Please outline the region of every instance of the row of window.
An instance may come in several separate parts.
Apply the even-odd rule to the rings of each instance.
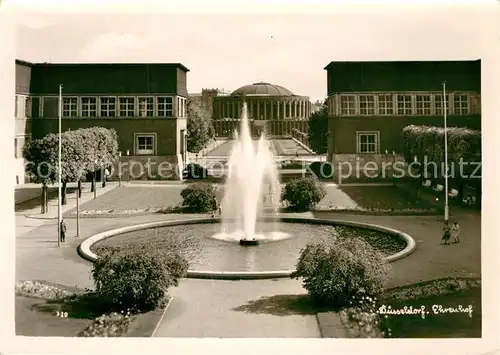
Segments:
[[[85,117],[89,118],[100,117],[108,118],[121,117],[127,118],[134,117],[186,117],[187,106],[186,99],[182,97],[162,96],[143,96],[139,97],[131,96],[118,97],[112,96],[107,96],[103,97],[63,97],[62,108],[62,116],[68,118]],[[30,98],[20,95],[16,95],[16,108],[15,117],[19,118],[23,118],[30,115]],[[46,105],[54,104],[54,99],[57,106],[58,97],[42,97]],[[176,105],[174,105],[174,99],[176,99]]]
[[[344,116],[359,115],[444,115],[444,105],[443,94],[388,94],[384,93],[382,94],[340,94],[329,98],[329,109],[331,115],[340,115]],[[452,113],[456,115],[466,115],[474,112],[478,109],[479,103],[479,96],[466,93],[455,93],[446,96],[446,110],[448,114]]]
[[[66,117],[164,117],[174,117],[174,98],[168,96],[164,97],[91,97],[63,97],[62,117]],[[177,117],[186,117],[186,99],[177,97]],[[78,113],[78,102],[80,102],[80,116]]]

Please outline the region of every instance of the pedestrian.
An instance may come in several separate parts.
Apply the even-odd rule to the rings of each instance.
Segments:
[[[217,213],[218,210],[217,201],[215,197],[212,202],[212,218],[214,218],[216,213]]]
[[[451,229],[451,234],[453,242],[454,243],[459,243],[460,241],[460,227],[458,223],[456,222],[455,221]]]
[[[450,236],[450,228],[448,222],[449,221],[445,221],[444,223],[443,230],[443,234],[442,239],[444,242],[444,244],[449,244]]]
[[[218,208],[219,216],[220,217],[222,217],[222,203],[220,203]]]
[[[64,221],[65,220],[61,220],[60,225],[60,238],[61,242],[65,242],[66,229],[66,225]]]

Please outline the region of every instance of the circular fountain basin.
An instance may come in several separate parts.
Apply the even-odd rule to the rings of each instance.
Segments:
[[[262,219],[257,226],[257,244],[248,248],[241,246],[238,236],[221,233],[219,220],[215,218],[156,222],[125,227],[100,233],[85,240],[78,248],[81,256],[90,261],[97,261],[98,255],[110,247],[118,248],[124,251],[140,244],[150,243],[156,249],[176,247],[188,259],[190,266],[187,277],[222,279],[250,279],[288,277],[294,270],[301,249],[310,242],[318,241],[324,238],[333,238],[346,227],[359,229],[359,234],[367,237],[368,243],[389,245],[384,251],[386,261],[393,261],[409,255],[416,247],[416,243],[408,234],[385,227],[357,222],[296,218],[273,218]],[[386,240],[380,244],[380,239]]]

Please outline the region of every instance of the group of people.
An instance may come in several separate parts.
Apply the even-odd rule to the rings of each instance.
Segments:
[[[460,227],[458,223],[454,222],[450,229],[449,221],[445,221],[444,223],[442,240],[444,241],[444,244],[450,244],[450,239],[452,243],[459,243],[460,241]]]

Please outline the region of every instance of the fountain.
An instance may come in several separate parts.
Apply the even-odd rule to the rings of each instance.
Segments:
[[[256,233],[256,226],[258,218],[264,211],[266,207],[270,208],[274,211],[278,209],[280,191],[277,172],[273,155],[263,133],[258,141],[253,140],[250,131],[246,102],[243,107],[239,134],[235,132],[235,139],[228,163],[228,173],[222,205],[222,229],[224,238],[233,240],[238,239],[240,244],[245,246],[258,244],[260,239],[273,236],[265,236]]]

